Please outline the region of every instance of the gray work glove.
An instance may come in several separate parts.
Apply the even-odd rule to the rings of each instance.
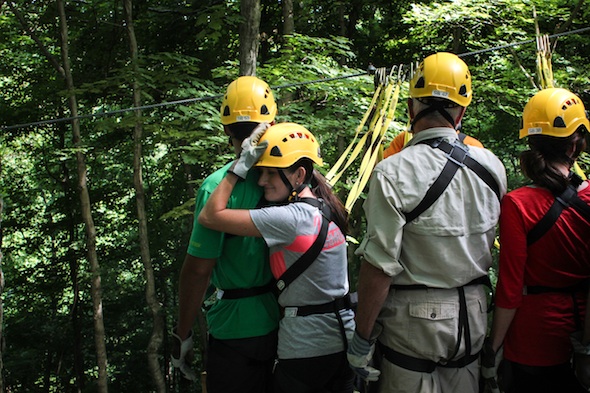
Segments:
[[[371,382],[377,381],[381,371],[369,366],[369,362],[371,361],[374,351],[375,340],[370,341],[363,338],[355,331],[352,339],[348,347],[347,355],[348,361],[353,371],[361,378],[366,381]]]
[[[268,141],[259,142],[262,136],[270,126],[268,123],[260,123],[253,131],[250,136],[241,143],[242,150],[238,159],[234,161],[229,170],[241,179],[246,179],[247,173],[262,156],[268,145]]]
[[[481,369],[480,373],[485,385],[487,386],[489,392],[494,393],[500,393],[500,389],[498,383],[498,367],[503,358],[503,347],[500,347],[497,352],[492,349],[492,343],[490,338],[486,338],[481,353]]]
[[[574,360],[574,367],[576,378],[587,391],[590,391],[590,345],[586,346],[582,344],[583,333],[582,331],[578,331],[571,334],[570,337],[574,352],[573,356]]]
[[[171,334],[172,336],[172,345],[171,362],[173,366],[179,370],[183,378],[192,381],[196,381],[197,377],[191,366],[189,359],[193,356],[193,346],[192,329],[190,332],[188,337],[183,341],[176,333],[176,328],[174,328]]]

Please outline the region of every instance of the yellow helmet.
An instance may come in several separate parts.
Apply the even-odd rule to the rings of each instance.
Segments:
[[[255,166],[271,167],[278,168],[288,168],[302,158],[308,158],[319,166],[324,165],[321,156],[319,144],[313,134],[304,127],[298,124],[292,123],[279,123],[269,127],[261,138],[259,143],[263,141],[268,141],[268,146],[264,153]]]
[[[410,97],[415,98],[423,98],[427,97],[440,98],[449,100],[462,107],[467,107],[470,103],[472,98],[471,75],[469,70],[464,61],[454,54],[445,52],[439,52],[426,57],[419,66],[414,74],[410,83]]]
[[[241,76],[229,84],[220,108],[221,122],[223,125],[227,125],[238,122],[254,122],[259,123],[266,122],[270,123],[274,120],[277,110],[277,106],[272,92],[268,84],[257,77],[251,76]]]
[[[584,105],[579,97],[573,93],[563,88],[549,88],[537,92],[528,102],[523,111],[522,122],[520,132],[520,138],[532,135],[547,135],[557,137],[567,137],[571,135],[582,125],[586,128],[586,131],[590,131],[590,127],[588,117]]]

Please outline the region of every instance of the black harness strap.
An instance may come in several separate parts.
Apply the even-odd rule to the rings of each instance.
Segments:
[[[427,191],[425,196],[419,204],[411,211],[405,214],[407,223],[411,222],[430,207],[439,198],[450,183],[459,168],[466,167],[473,171],[479,178],[491,188],[499,200],[500,198],[500,189],[497,183],[489,171],[469,155],[467,146],[459,142],[449,143],[441,138],[418,142],[421,144],[426,144],[433,148],[437,148],[445,152],[448,160],[438,177]]]
[[[254,287],[250,288],[239,288],[233,289],[219,290],[218,298],[227,300],[230,299],[237,299],[256,296],[274,291],[274,281],[272,281],[267,284],[263,286]]]
[[[556,195],[555,200],[547,212],[535,226],[531,229],[527,235],[527,245],[530,246],[542,237],[556,222],[564,209],[571,207],[578,211],[589,224],[590,222],[590,206],[580,199],[577,194],[577,188],[583,181],[580,177],[572,173],[571,178],[571,183],[560,195]]]
[[[527,246],[530,246],[543,237],[557,221],[564,209],[571,207],[580,213],[586,222],[590,223],[590,206],[580,199],[577,194],[577,188],[583,181],[578,175],[571,174],[571,182],[568,186],[561,194],[556,196],[554,201],[549,209],[541,219],[527,234]],[[576,284],[566,287],[552,287],[536,285],[534,286],[525,286],[523,289],[523,295],[535,295],[547,293],[559,293],[570,294],[572,299],[573,305],[574,317],[577,329],[581,329],[582,325],[582,320],[576,298],[576,294],[582,291],[588,292],[588,280],[585,279]]]
[[[479,352],[474,354],[469,354],[457,360],[445,362],[436,362],[431,360],[418,358],[398,352],[378,341],[379,348],[382,352],[384,357],[390,362],[402,368],[417,372],[432,373],[437,367],[452,368],[461,368],[466,366],[479,359]]]
[[[328,207],[320,200],[312,198],[301,198],[295,202],[303,202],[319,208],[322,215],[322,224],[318,236],[309,249],[280,276],[276,283],[276,287],[280,293],[298,277],[314,262],[324,246],[327,235],[330,219],[330,212]]]
[[[331,213],[329,208],[321,199],[309,198],[298,198],[293,202],[304,202],[316,207],[320,210],[322,217],[322,224],[318,236],[310,248],[281,275],[275,284],[279,294],[298,277],[316,260],[326,241],[329,224],[331,220]],[[334,312],[338,321],[339,328],[343,342],[344,350],[348,351],[348,343],[344,323],[340,314],[340,310],[353,308],[348,294],[343,297],[321,305],[310,305],[297,307],[296,316],[304,316]]]
[[[457,338],[457,343],[453,354],[450,358],[455,357],[459,350],[461,342],[464,336],[465,344],[465,351],[466,355],[459,359],[454,361],[442,362],[436,362],[429,360],[417,358],[400,353],[380,343],[385,358],[389,361],[399,366],[413,371],[430,373],[434,371],[437,366],[451,368],[458,368],[466,366],[478,358],[479,352],[475,354],[471,354],[472,347],[468,315],[464,287],[474,285],[485,285],[492,290],[492,283],[487,275],[475,279],[464,285],[457,288],[459,297],[460,308]],[[393,284],[389,288],[400,290],[415,290],[432,288],[422,284],[406,285]]]
[[[576,189],[572,186],[568,186],[560,195],[556,197],[553,203],[545,215],[541,219],[527,234],[527,245],[530,246],[538,240],[554,225],[565,208],[569,207],[572,200],[577,194]]]
[[[311,305],[296,307],[296,316],[305,316],[330,313],[337,311],[348,309],[352,309],[352,305],[349,293],[343,297],[327,303],[316,305]]]

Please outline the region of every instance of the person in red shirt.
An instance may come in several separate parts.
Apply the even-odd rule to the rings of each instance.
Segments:
[[[583,322],[590,272],[590,223],[578,209],[556,205],[562,209],[554,223],[547,225],[537,225],[550,209],[558,196],[563,199],[567,189],[586,204],[590,204],[590,189],[587,182],[572,173],[573,162],[586,147],[586,137],[590,127],[583,103],[576,95],[564,89],[550,88],[538,92],[524,107],[520,138],[528,137],[529,150],[522,153],[520,160],[523,172],[533,183],[510,192],[502,199],[500,225],[500,244],[499,274],[496,291],[496,304],[490,337],[484,348],[484,359],[486,353],[494,355],[502,348],[505,364],[503,376],[505,392],[586,392],[577,381],[571,365],[572,349],[570,334],[580,329]]]

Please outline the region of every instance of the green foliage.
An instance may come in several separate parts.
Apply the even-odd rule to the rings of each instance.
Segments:
[[[96,378],[89,268],[86,259],[85,232],[80,213],[76,153],[83,152],[88,166],[88,184],[97,231],[111,391],[153,391],[145,356],[152,325],[145,300],[145,280],[139,250],[135,195],[133,185],[133,134],[134,120],[132,89],[134,79],[141,87],[143,107],[142,165],[150,245],[157,290],[169,329],[176,318],[178,276],[191,230],[195,191],[207,175],[234,157],[219,121],[219,104],[226,85],[238,75],[239,1],[134,1],[134,21],[140,49],[138,70],[131,69],[121,3],[93,0],[67,4],[72,66],[80,114],[99,114],[81,120],[82,142],[75,148],[68,121],[1,131],[0,138],[0,192],[5,202],[2,247],[6,287],[3,298],[6,350],[3,354],[5,384],[12,391],[95,391]],[[532,10],[535,5],[542,34],[589,26],[590,12],[586,7],[567,25],[574,5],[564,0],[424,1],[414,2],[374,0],[342,2],[301,1],[295,4],[295,35],[281,36],[280,3],[264,1],[258,75],[271,85],[279,104],[278,121],[295,121],[308,127],[321,141],[326,173],[350,143],[375,91],[373,77],[363,72],[370,62],[378,67],[407,66],[434,51],[448,50],[464,54],[473,76],[474,97],[462,125],[465,132],[478,138],[501,158],[507,169],[510,190],[527,182],[519,170],[518,155],[527,147],[518,137],[521,110],[538,85],[535,61],[534,24]],[[63,80],[5,3],[0,8],[0,126],[69,117]],[[556,84],[576,91],[590,106],[589,76],[590,33],[558,37],[552,60]],[[56,14],[53,2],[27,2],[20,0],[15,3],[49,55],[61,62]],[[394,121],[387,133],[387,142],[405,126],[407,87],[404,83]],[[185,388],[165,368],[170,348],[166,336],[160,359],[171,392]],[[353,238],[360,240],[363,234],[362,197],[352,210]],[[356,163],[334,189],[344,199],[355,177]],[[351,283],[356,283],[357,264],[351,255]],[[583,169],[590,170],[590,160],[586,154],[580,159]],[[76,381],[76,362],[82,367],[83,381]]]

